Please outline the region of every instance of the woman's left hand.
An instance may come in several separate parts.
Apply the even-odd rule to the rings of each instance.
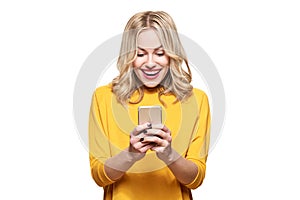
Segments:
[[[177,153],[172,149],[171,144],[172,141],[171,132],[165,125],[161,124],[152,124],[152,127],[149,129],[147,129],[146,137],[144,137],[144,141],[142,142],[149,143],[156,143],[156,146],[152,147],[151,150],[156,151],[157,156],[163,161],[167,164],[169,164],[173,162],[177,159],[178,159]]]
[[[148,129],[142,142],[152,143],[156,146],[149,148],[156,152],[157,157],[163,161],[167,165],[179,182],[183,184],[190,184],[196,177],[198,172],[198,168],[196,164],[186,159],[176,152],[171,146],[172,139],[171,132],[166,126],[162,124],[154,125]]]

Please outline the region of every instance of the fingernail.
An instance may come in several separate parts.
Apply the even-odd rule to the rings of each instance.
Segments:
[[[152,124],[150,122],[148,125],[147,123],[148,128],[152,128]]]
[[[140,140],[140,142],[144,141],[144,138],[140,138],[139,142]]]
[[[143,130],[142,134],[143,132],[144,134],[147,133],[147,130]]]

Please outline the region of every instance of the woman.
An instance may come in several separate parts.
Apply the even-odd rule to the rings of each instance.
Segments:
[[[104,188],[104,199],[140,199],[145,200],[150,199],[163,200],[192,199],[191,189],[195,189],[202,184],[205,174],[208,151],[210,122],[210,111],[207,96],[203,91],[193,88],[191,84],[191,74],[185,53],[179,39],[176,27],[171,17],[166,12],[148,12],[136,13],[127,23],[123,36],[120,53],[117,64],[120,74],[108,85],[97,88],[94,94],[91,107],[89,126],[89,138],[90,162],[92,177],[98,185]],[[138,106],[160,105],[163,110],[163,124],[152,124],[148,122],[137,125]],[[183,61],[186,65],[187,71],[182,68]]]

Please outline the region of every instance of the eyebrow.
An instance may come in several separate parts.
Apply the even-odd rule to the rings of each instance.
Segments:
[[[162,48],[162,45],[156,48],[154,48],[154,52],[155,51],[159,49]],[[146,51],[144,48],[138,47],[138,49],[143,50],[141,51]]]

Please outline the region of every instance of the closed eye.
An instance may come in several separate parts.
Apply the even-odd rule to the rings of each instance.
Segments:
[[[164,51],[160,51],[155,54],[160,57],[165,55]]]
[[[164,56],[164,53],[157,53],[156,55],[160,56],[158,57]]]
[[[138,53],[137,56],[139,57],[143,57],[145,55],[142,53]]]

